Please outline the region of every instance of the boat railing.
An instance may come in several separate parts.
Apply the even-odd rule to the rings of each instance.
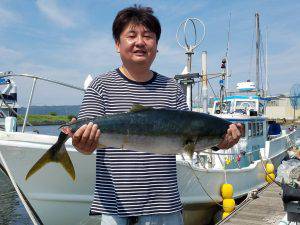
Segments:
[[[220,158],[225,156],[229,158],[241,157],[243,156],[249,158],[247,159],[251,162],[250,164],[254,162],[256,160],[253,160],[254,156],[254,154],[256,154],[260,153],[261,149],[257,149],[255,150],[247,152],[245,151],[240,151],[239,153],[235,153],[229,152],[228,153],[224,152],[213,152],[210,150],[205,150],[200,153],[204,153],[205,155],[209,155],[211,159],[211,167],[214,167],[214,165],[212,165],[212,159],[214,156],[214,160],[218,159],[223,168],[225,168],[226,160],[226,158]],[[239,169],[243,168],[240,164],[238,160],[237,161],[237,166]],[[203,166],[203,164],[200,160],[200,164],[205,168],[205,166]]]
[[[23,77],[32,79],[33,81],[26,109],[26,112],[23,120],[22,131],[20,132],[25,132],[26,123],[27,124],[31,125],[27,122],[28,118],[29,110],[31,106],[32,99],[36,85],[38,79],[39,80],[59,85],[84,92],[85,91],[84,88],[79,87],[74,85],[69,84],[59,81],[41,77],[39,76],[28,74],[17,74],[11,71],[7,71],[5,72],[0,72],[0,78],[15,77]],[[15,115],[19,116],[15,110],[10,107],[6,103],[6,105]]]

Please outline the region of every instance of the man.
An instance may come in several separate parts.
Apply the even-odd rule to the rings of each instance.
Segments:
[[[122,66],[95,78],[90,85],[85,94],[79,114],[79,118],[100,116],[110,114],[128,112],[134,103],[156,108],[171,108],[179,110],[188,110],[184,95],[179,85],[172,79],[161,75],[149,69],[157,54],[157,46],[161,31],[160,23],[153,13],[152,9],[135,6],[121,10],[117,15],[113,24],[113,34],[116,49],[122,59]],[[97,149],[96,164],[96,182],[93,202],[91,208],[91,215],[101,215],[101,225],[153,224],[170,225],[182,225],[183,221],[181,213],[182,209],[177,185],[176,168],[176,159],[174,155],[162,155],[147,153],[147,149],[142,149],[138,152],[118,149],[108,147],[104,149]],[[96,124],[91,123],[82,127],[73,134],[73,144],[77,150],[85,154],[91,154],[97,147],[100,131]],[[241,135],[240,131],[241,125],[231,125],[224,139],[217,147],[228,148],[237,143]]]

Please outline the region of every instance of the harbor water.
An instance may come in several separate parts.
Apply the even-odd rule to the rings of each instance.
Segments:
[[[31,225],[32,223],[28,215],[27,214],[25,209],[18,197],[8,177],[0,170],[0,225],[4,225],[8,224],[11,225]],[[39,126],[31,129],[30,127],[25,131],[30,131],[37,130],[41,134],[48,134],[57,135],[59,131],[59,126]],[[297,138],[300,139],[300,128],[297,131]]]

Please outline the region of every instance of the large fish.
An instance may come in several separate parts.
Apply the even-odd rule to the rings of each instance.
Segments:
[[[215,145],[219,143],[229,127],[230,122],[220,118],[206,114],[188,111],[184,111],[168,109],[156,109],[140,106],[142,105],[134,105],[130,112],[97,117],[92,119],[80,119],[73,123],[68,123],[61,127],[68,127],[72,133],[78,130],[81,126],[90,122],[97,124],[101,131],[101,136],[99,140],[98,148],[112,147],[131,150],[142,151],[160,154],[176,154],[185,152],[191,155],[195,152],[199,152]],[[49,162],[60,162],[74,181],[75,179],[75,173],[73,165],[65,148],[64,144],[68,138],[67,134],[61,132],[57,141],[35,164],[29,171],[26,176],[26,180],[39,169]]]

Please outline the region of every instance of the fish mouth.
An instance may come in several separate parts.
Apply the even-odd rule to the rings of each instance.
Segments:
[[[65,123],[67,124],[60,125],[58,129],[63,129],[70,126],[72,124],[70,123]]]
[[[58,127],[60,128],[57,129],[62,130],[60,131],[68,135],[71,133],[72,133],[70,125],[71,127],[71,125],[75,123],[70,122],[65,124],[64,124]]]
[[[61,126],[63,127],[60,127],[61,132],[63,132],[65,134],[70,135],[68,134],[72,133],[71,129],[69,129],[71,128],[65,125]]]

